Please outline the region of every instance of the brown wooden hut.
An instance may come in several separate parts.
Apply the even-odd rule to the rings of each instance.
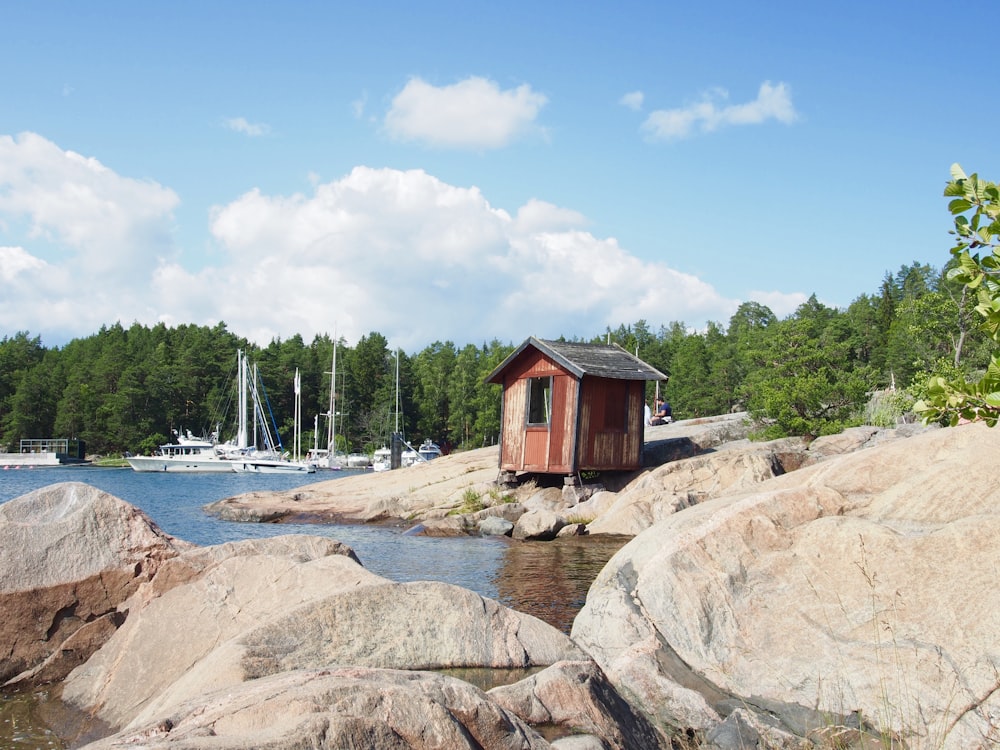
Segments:
[[[533,472],[575,476],[582,471],[632,470],[641,468],[644,439],[645,382],[651,380],[666,380],[666,376],[617,345],[600,345],[542,340],[530,337],[486,378],[486,382],[501,385],[503,389],[499,467],[502,473]]]

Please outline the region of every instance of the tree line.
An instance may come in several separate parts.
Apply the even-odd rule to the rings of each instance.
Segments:
[[[670,377],[658,386],[679,419],[745,410],[759,423],[761,437],[830,434],[852,424],[896,417],[916,398],[931,372],[975,373],[989,364],[990,339],[974,324],[972,306],[961,283],[949,279],[949,270],[915,262],[885,276],[877,292],[859,295],[846,309],[828,307],[812,297],[783,320],[757,301],[743,303],[725,325],[713,322],[696,331],[677,321],[654,327],[644,320],[596,333],[589,341],[617,343]],[[334,342],[327,334],[307,342],[297,335],[259,347],[229,331],[223,322],[213,327],[189,325],[149,327],[135,323],[127,328],[117,323],[60,347],[45,347],[39,337],[23,331],[0,339],[0,442],[15,452],[22,438],[65,437],[84,440],[90,453],[149,452],[180,430],[229,438],[235,418],[236,352],[244,349],[258,369],[285,445],[291,446],[295,370],[300,371],[304,445],[326,447]],[[368,451],[385,443],[396,426],[396,367],[399,374],[399,428],[412,443],[427,437],[461,450],[496,443],[500,429],[500,388],[483,381],[515,348],[515,342],[491,341],[459,348],[452,342],[435,342],[413,355],[391,349],[384,336],[374,331],[353,345],[337,341],[335,435],[339,450]],[[871,413],[872,395],[894,394],[880,402],[885,413]]]

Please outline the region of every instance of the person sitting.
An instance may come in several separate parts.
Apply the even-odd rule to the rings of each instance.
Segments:
[[[655,403],[656,408],[649,422],[650,425],[661,425],[666,424],[672,421],[672,410],[669,403],[658,398]]]

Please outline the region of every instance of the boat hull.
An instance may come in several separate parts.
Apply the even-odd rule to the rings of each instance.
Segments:
[[[315,465],[286,461],[264,460],[233,460],[232,465],[232,471],[239,473],[281,474],[290,473],[315,473]]]
[[[133,470],[137,472],[220,473],[231,473],[234,469],[229,461],[213,458],[200,458],[196,456],[175,457],[155,456],[144,456],[140,457],[130,457],[126,459]]]

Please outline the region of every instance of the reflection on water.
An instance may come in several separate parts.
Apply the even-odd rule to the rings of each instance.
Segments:
[[[566,537],[547,542],[527,542],[511,541],[504,552],[500,563],[494,572],[493,579],[499,601],[512,608],[535,616],[568,634],[574,618],[584,603],[591,583],[606,563],[629,539],[623,537]]]

